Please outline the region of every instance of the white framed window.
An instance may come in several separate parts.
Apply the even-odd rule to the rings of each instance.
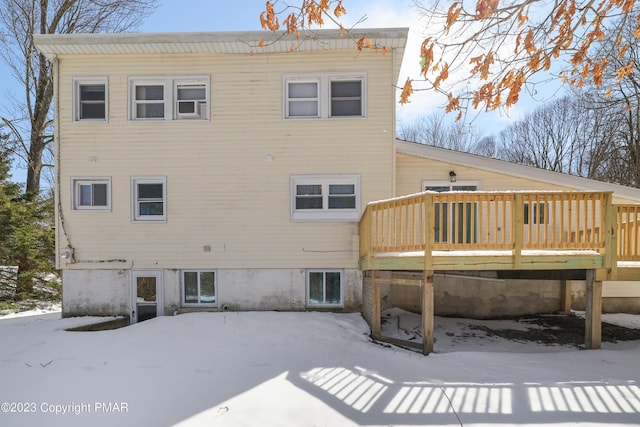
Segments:
[[[163,120],[167,121],[174,120],[209,120],[209,89],[210,81],[208,76],[183,76],[181,77],[133,77],[129,79],[130,120]]]
[[[358,221],[360,216],[360,175],[292,175],[291,180],[291,221]]]
[[[347,118],[366,117],[366,73],[342,74],[326,74],[300,75],[283,75],[284,101],[284,118],[288,119],[305,118],[333,118],[342,117]]]
[[[73,177],[71,181],[72,183],[72,210],[78,210],[107,211],[111,210],[111,177]]]
[[[166,104],[165,83],[161,81],[134,81],[132,84],[132,120],[158,119],[165,119]]]
[[[341,270],[307,270],[307,305],[317,307],[339,307],[343,305],[343,281],[342,277],[343,275]]]
[[[106,77],[73,78],[74,116],[74,121],[107,121],[108,94]]]
[[[192,306],[217,307],[217,284],[216,280],[217,276],[215,270],[183,270],[181,275],[182,289],[182,305],[187,307]]]
[[[286,91],[287,95],[286,116],[291,118],[296,117],[305,117],[309,118],[320,117],[320,79],[308,80],[303,79],[297,80],[287,81]]]
[[[330,90],[330,104],[329,117],[363,117],[363,78],[335,78],[329,80]]]
[[[132,177],[132,220],[135,222],[165,222],[167,217],[166,212],[166,177]]]

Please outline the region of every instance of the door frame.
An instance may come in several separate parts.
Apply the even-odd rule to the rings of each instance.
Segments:
[[[134,324],[138,322],[137,303],[137,277],[154,277],[156,280],[156,317],[161,316],[163,311],[163,270],[131,270],[130,281],[131,286],[130,287],[130,324]]]

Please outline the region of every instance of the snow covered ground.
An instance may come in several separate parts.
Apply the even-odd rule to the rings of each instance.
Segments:
[[[367,326],[359,314],[256,312],[196,313],[155,319],[120,329],[100,332],[70,332],[65,329],[97,321],[89,318],[60,319],[60,313],[0,317],[0,426],[354,426],[358,425],[519,426],[640,426],[640,342],[605,343],[602,350],[582,350],[466,334],[460,330],[462,324],[454,319],[436,319],[436,353],[425,357],[412,351],[375,344],[369,340]],[[640,328],[639,317],[616,315],[607,320]]]

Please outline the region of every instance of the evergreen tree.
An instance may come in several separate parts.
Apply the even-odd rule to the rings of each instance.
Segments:
[[[53,197],[37,197],[33,199],[25,198],[21,185],[10,181],[10,163],[8,153],[0,150],[0,298],[6,299],[23,300],[35,297],[57,298],[59,294],[59,284],[55,281],[46,280],[48,274],[55,272],[51,260],[54,254],[53,209]],[[15,266],[21,266],[19,272]]]

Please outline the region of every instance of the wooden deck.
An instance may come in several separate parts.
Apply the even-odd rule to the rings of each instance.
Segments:
[[[456,270],[607,269],[615,268],[616,238],[615,228],[616,212],[611,202],[613,194],[600,192],[497,192],[471,192],[431,193],[428,192],[369,204],[360,221],[360,266],[362,270]]]
[[[393,280],[387,284],[422,286],[424,339],[422,351],[426,354],[433,350],[433,272],[439,270],[585,270],[587,279],[586,347],[600,348],[600,329],[602,281],[616,279],[618,275],[618,261],[640,262],[640,234],[638,230],[640,207],[635,205],[613,206],[611,192],[454,192],[442,193],[426,192],[418,194],[370,203],[360,219],[360,269],[367,272],[373,291],[373,336],[379,335],[379,288],[378,271],[423,271],[423,279],[418,281]],[[628,270],[624,276],[627,281],[633,274]]]

